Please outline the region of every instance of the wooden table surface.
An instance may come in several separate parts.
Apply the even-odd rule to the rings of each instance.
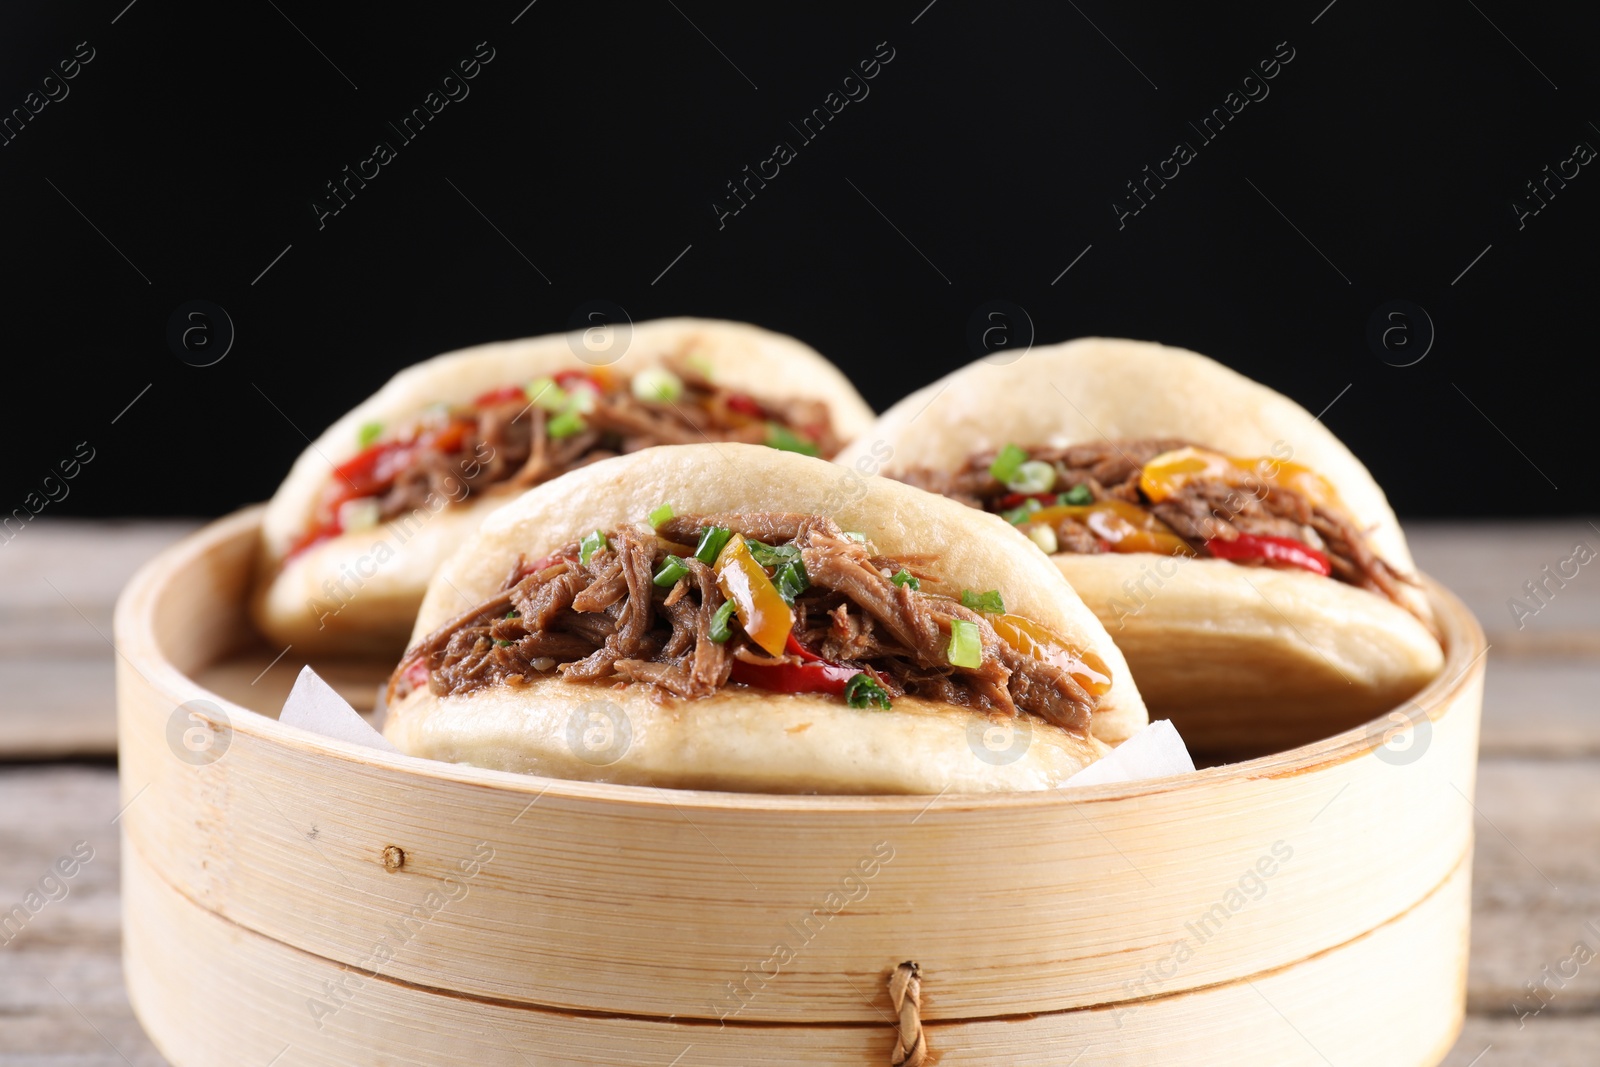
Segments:
[[[1600,1061],[1600,961],[1572,951],[1580,940],[1600,954],[1600,608],[1600,563],[1570,563],[1559,574],[1581,542],[1585,559],[1600,550],[1600,527],[1576,520],[1527,524],[1410,524],[1408,528],[1419,565],[1459,593],[1480,617],[1491,640],[1478,793],[1468,1018],[1463,1035],[1446,1062],[1451,1067],[1509,1067],[1514,1064],[1590,1067]],[[9,944],[0,930],[0,1067],[159,1067],[164,1063],[131,1014],[121,974],[111,612],[119,588],[145,558],[194,527],[185,523],[68,523],[41,519],[0,550],[0,914],[23,900],[62,856],[93,854],[70,880],[43,886],[54,899]],[[1543,581],[1542,603],[1524,585]],[[1507,602],[1520,597],[1529,610],[1516,614]],[[1543,1008],[1528,990],[1541,982]]]

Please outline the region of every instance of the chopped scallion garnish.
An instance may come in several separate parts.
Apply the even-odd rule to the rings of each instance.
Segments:
[[[609,548],[609,543],[604,533],[598,530],[594,530],[580,541],[580,563],[585,566],[589,564],[590,560],[595,553]]]
[[[695,553],[695,558],[709,566],[713,564],[732,535],[732,531],[727,528],[712,526],[704,529]]]
[[[874,679],[865,672],[854,674],[846,683],[843,695],[849,707],[859,709],[874,706],[887,710],[892,706],[888,692]]]
[[[797,559],[781,565],[777,570],[773,579],[774,585],[785,602],[792,605],[799,594],[805,591],[809,584],[809,578],[802,562]]]
[[[997,454],[990,467],[990,473],[996,480],[1008,485],[1023,463],[1028,461],[1028,454],[1016,445],[1008,443]]]
[[[587,427],[587,423],[578,411],[569,410],[563,412],[550,421],[547,428],[549,436],[554,439],[560,439],[572,436],[583,431]]]
[[[672,506],[668,503],[664,503],[648,513],[648,521],[652,528],[657,528],[674,517],[675,513]]]
[[[891,581],[897,586],[908,587],[914,591],[920,590],[920,580],[904,568],[901,568],[897,573],[892,576]]]
[[[358,432],[358,438],[359,446],[364,449],[374,444],[384,431],[384,424],[379,421],[370,421],[361,425]]]
[[[756,562],[765,567],[777,567],[799,558],[800,549],[792,543],[781,545],[771,545],[748,538],[746,544]]]
[[[1033,514],[1041,510],[1042,506],[1037,499],[1029,498],[1020,505],[1014,508],[1001,512],[1001,517],[1014,525],[1020,524]]]
[[[494,639],[494,644],[499,647],[510,647],[513,643],[512,641],[500,639]]]
[[[1058,503],[1063,505],[1082,506],[1094,503],[1094,495],[1091,489],[1085,484],[1079,484],[1062,493],[1058,494]]]
[[[715,612],[710,623],[708,636],[715,643],[725,643],[729,638],[731,634],[728,622],[735,612],[735,602],[727,599]]]
[[[864,544],[868,543],[868,538],[866,534],[858,531],[843,531],[844,536],[856,542]]]
[[[787,428],[778,423],[768,421],[764,443],[769,447],[814,456],[820,455],[817,446],[810,439]]]
[[[1002,597],[998,590],[991,590],[981,593],[977,593],[971,590],[963,589],[961,596],[961,604],[968,609],[990,614],[1005,614],[1005,609]]]
[[[982,646],[977,625],[971,621],[960,619],[951,619],[951,636],[947,653],[948,660],[954,666],[972,669],[980,668],[982,661]]]
[[[1041,461],[1030,460],[1019,465],[1013,475],[1006,483],[1008,488],[1017,493],[1044,493],[1050,491],[1055,482],[1056,472],[1052,464]]]
[[[517,609],[513,608],[507,612],[507,613],[503,618],[508,620],[520,618],[521,614]]]
[[[669,403],[675,401],[683,394],[683,382],[677,375],[663,367],[649,367],[638,372],[632,379],[630,385],[633,396],[639,401],[647,403]]]
[[[667,588],[672,586],[689,572],[685,561],[680,556],[668,554],[661,567],[653,577],[653,582],[657,587]]]
[[[531,403],[547,411],[559,412],[566,408],[568,403],[567,393],[551,377],[541,377],[529,382],[524,388],[525,395]]]

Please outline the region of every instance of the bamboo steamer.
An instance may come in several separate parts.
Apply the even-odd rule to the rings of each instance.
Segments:
[[[211,525],[149,563],[125,590],[116,615],[127,980],[136,1012],[176,1067],[273,1061],[306,1065],[892,1063],[896,1016],[885,979],[902,960],[921,964],[920,1020],[937,1064],[1035,1064],[1142,1063],[1437,1064],[1457,1036],[1464,1008],[1474,781],[1485,645],[1476,621],[1448,591],[1429,585],[1448,651],[1443,675],[1390,717],[1291,751],[1158,781],[1002,796],[812,797],[661,790],[534,778],[381,753],[284,726],[271,717],[282,696],[243,681],[276,653],[256,648],[243,612],[261,510],[248,509]],[[388,665],[342,666],[375,686]],[[211,746],[197,753],[184,737],[197,729]]]

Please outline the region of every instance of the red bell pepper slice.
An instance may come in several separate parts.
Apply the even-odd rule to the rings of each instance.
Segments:
[[[516,386],[504,386],[486,392],[474,399],[473,405],[477,407],[486,407],[515,401],[520,402],[527,402],[527,397],[522,387]]]
[[[752,398],[742,393],[730,393],[725,400],[727,406],[730,410],[756,418],[765,418],[765,413],[759,404]]]
[[[1270,565],[1296,567],[1324,576],[1330,576],[1332,568],[1327,555],[1294,539],[1269,535],[1241,534],[1233,540],[1212,539],[1205,546],[1212,556],[1238,562],[1262,562]]]
[[[1027,494],[1013,492],[999,498],[991,507],[997,510],[1008,510],[1016,507],[1031,499],[1039,501],[1043,505],[1054,505],[1058,494],[1051,492],[1031,493]]]
[[[569,391],[576,387],[586,389],[597,395],[602,395],[605,391],[600,381],[590,373],[572,370],[558,372],[553,376],[554,380],[561,388]]]
[[[830,663],[800,644],[792,632],[788,635],[785,651],[806,661],[800,664],[785,663],[772,666],[762,666],[735,659],[730,680],[755,687],[781,692],[796,693],[818,692],[843,697],[848,680],[863,672],[881,683],[879,676],[872,670],[863,671]]]
[[[406,681],[416,690],[427,686],[430,672],[425,659],[419,657],[411,661],[405,668],[401,677]]]

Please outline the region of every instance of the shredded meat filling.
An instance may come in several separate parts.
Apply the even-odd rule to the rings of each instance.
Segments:
[[[676,399],[644,401],[634,395],[627,382],[594,397],[591,407],[582,413],[582,428],[558,438],[550,435],[554,414],[520,396],[496,400],[452,414],[461,424],[461,434],[448,437],[448,448],[426,443],[408,448],[390,483],[375,494],[379,521],[387,521],[427,506],[431,499],[461,500],[500,482],[528,488],[595,461],[657,445],[721,441],[767,443],[774,425],[797,435],[824,456],[831,456],[841,448],[826,403],[809,399],[758,400],[714,383],[684,358],[667,361],[684,388]]]
[[[1293,489],[1264,485],[1258,490],[1239,489],[1220,481],[1196,480],[1185,484],[1167,499],[1153,505],[1140,490],[1139,481],[1143,466],[1157,455],[1185,447],[1201,447],[1180,439],[1150,438],[1029,449],[1029,458],[1051,464],[1057,473],[1052,492],[1066,492],[1083,485],[1097,502],[1117,500],[1147,508],[1198,555],[1209,555],[1208,543],[1215,540],[1231,541],[1243,534],[1293,539],[1327,556],[1335,579],[1379,594],[1409,609],[1402,590],[1412,582],[1370,551],[1362,531],[1343,513],[1315,504]],[[917,469],[898,476],[904,481],[988,511],[999,511],[1011,490],[989,472],[995,452],[975,453],[962,468],[952,471]],[[1082,521],[1068,516],[1052,525],[1060,552],[1087,554],[1108,551],[1108,547]]]
[[[683,560],[688,572],[664,589],[653,580],[669,554],[679,554],[709,526],[721,526],[769,545],[793,545],[810,583],[793,601],[794,639],[813,657],[869,675],[890,697],[911,695],[1004,715],[1025,713],[1085,735],[1098,700],[1059,664],[1018,651],[1000,637],[985,616],[950,599],[895,584],[891,576],[903,568],[930,578],[928,557],[881,557],[823,516],[757,513],[671,518],[654,531],[646,527],[621,527],[583,564],[579,544],[568,545],[534,572],[519,563],[496,595],[429,634],[410,651],[394,675],[395,696],[404,696],[424,668],[429,689],[437,695],[463,694],[494,685],[522,685],[539,676],[559,675],[570,681],[632,682],[650,685],[661,699],[705,697],[728,685],[736,662],[758,667],[806,666],[801,655],[769,656],[736,625],[723,643],[712,639],[713,621],[725,600],[712,568],[692,557]],[[958,618],[976,626],[983,652],[977,667],[958,667],[949,662],[950,623]]]

